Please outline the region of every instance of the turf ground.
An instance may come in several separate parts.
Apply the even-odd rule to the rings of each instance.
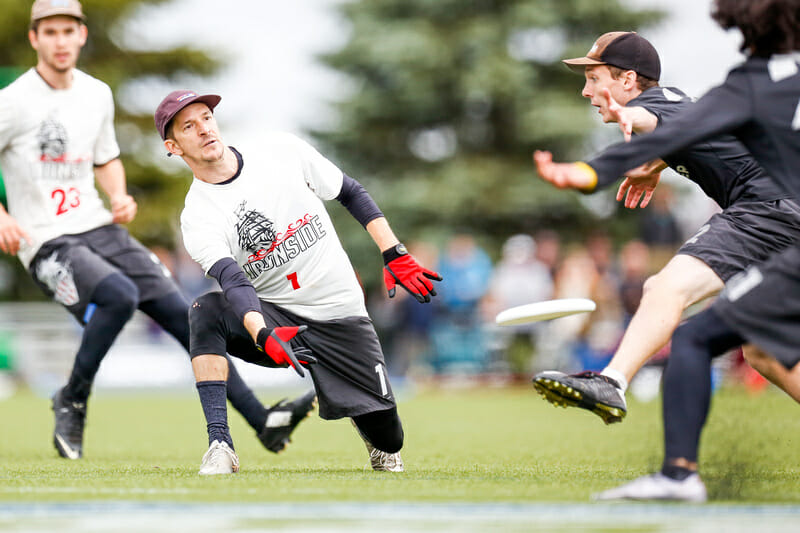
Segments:
[[[207,444],[201,409],[194,395],[115,394],[99,393],[90,400],[83,461],[59,460],[51,444],[52,416],[48,400],[24,391],[0,402],[0,528],[14,528],[22,516],[44,516],[113,505],[117,515],[187,514],[198,518],[220,505],[237,510],[244,519],[257,508],[276,518],[294,516],[296,509],[307,509],[307,520],[328,509],[345,522],[370,510],[391,516],[402,506],[407,517],[423,514],[418,523],[449,516],[458,523],[474,515],[471,526],[483,524],[476,516],[503,516],[508,530],[530,525],[550,512],[579,525],[586,516],[611,514],[597,531],[634,530],[650,531],[651,522],[621,523],[613,516],[685,517],[686,506],[612,506],[591,503],[590,494],[657,469],[662,455],[660,403],[632,404],[626,422],[608,427],[588,412],[553,408],[527,387],[496,389],[421,390],[400,392],[400,411],[406,429],[405,474],[376,473],[366,468],[366,451],[348,421],[323,421],[315,415],[301,424],[290,447],[279,456],[266,452],[238,414],[229,413],[242,471],[235,476],[200,478],[196,473]],[[786,514],[795,525],[800,517],[800,419],[796,403],[774,389],[754,398],[740,388],[726,388],[716,393],[701,452],[701,471],[712,501],[700,515],[737,517],[737,525]],[[265,402],[277,401],[281,396],[261,393]],[[28,518],[29,530],[39,531],[33,518]]]

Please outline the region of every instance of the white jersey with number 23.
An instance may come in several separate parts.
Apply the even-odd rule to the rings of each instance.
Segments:
[[[7,194],[9,213],[30,236],[34,242],[22,242],[18,256],[26,267],[44,242],[62,235],[81,233],[112,222],[111,213],[105,208],[95,185],[94,166],[102,165],[118,157],[120,152],[113,129],[114,107],[111,90],[106,84],[76,69],[71,87],[67,89],[54,89],[32,68],[0,92],[0,163]]]

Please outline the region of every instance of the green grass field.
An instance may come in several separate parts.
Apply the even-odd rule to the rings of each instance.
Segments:
[[[662,453],[660,403],[632,404],[625,423],[605,427],[597,417],[583,411],[556,409],[539,398],[530,387],[504,389],[421,390],[400,396],[400,409],[406,431],[405,474],[376,473],[366,468],[366,451],[348,421],[325,422],[315,415],[301,424],[290,447],[279,456],[266,452],[239,416],[230,412],[233,434],[242,466],[239,475],[201,479],[196,473],[207,443],[200,405],[193,395],[128,395],[98,394],[90,401],[84,460],[71,462],[58,458],[51,444],[52,416],[48,400],[24,391],[0,403],[4,431],[0,435],[0,502],[140,501],[175,502],[395,502],[492,502],[496,503],[589,502],[590,494],[658,468]],[[715,396],[701,452],[701,471],[714,503],[800,503],[800,419],[796,403],[774,389],[754,398],[739,388],[726,388]],[[269,403],[280,398],[263,396]]]

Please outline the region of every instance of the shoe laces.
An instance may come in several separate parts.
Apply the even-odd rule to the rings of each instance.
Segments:
[[[399,453],[391,453],[385,452],[373,447],[371,447],[369,455],[370,455],[370,460],[373,467],[378,466],[390,469],[395,468],[399,465],[402,465],[402,461],[400,458]]]
[[[592,371],[584,371],[571,376],[580,379],[600,379],[608,383],[618,389],[620,388],[619,383],[614,379],[602,374]]]
[[[235,472],[238,468],[239,464],[238,456],[236,454],[225,442],[215,441],[203,456],[202,461],[203,464],[219,465],[224,459],[229,458],[233,466]]]

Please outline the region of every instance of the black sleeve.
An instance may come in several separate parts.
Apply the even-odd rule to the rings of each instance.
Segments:
[[[638,136],[627,143],[617,143],[587,163],[597,172],[597,189],[616,180],[629,170],[654,159],[667,157],[672,153],[722,133],[731,132],[751,119],[752,107],[749,98],[750,91],[741,84],[747,84],[743,75],[736,79],[730,76],[725,84],[711,90],[693,105],[689,106],[672,120],[648,134]]]
[[[218,261],[209,269],[208,274],[217,280],[223,291],[224,296],[230,304],[239,319],[243,320],[244,316],[247,312],[254,311],[261,312],[261,306],[256,291],[239,266],[232,258],[225,258]]]
[[[344,174],[341,191],[336,198],[362,226],[366,227],[369,222],[373,220],[384,216],[380,209],[366,190],[358,181]]]
[[[665,123],[670,121],[684,111],[693,104],[691,99],[684,93],[678,89],[673,87],[663,87],[659,86],[647,90],[626,105],[632,107],[641,107],[656,117],[659,127]]]

